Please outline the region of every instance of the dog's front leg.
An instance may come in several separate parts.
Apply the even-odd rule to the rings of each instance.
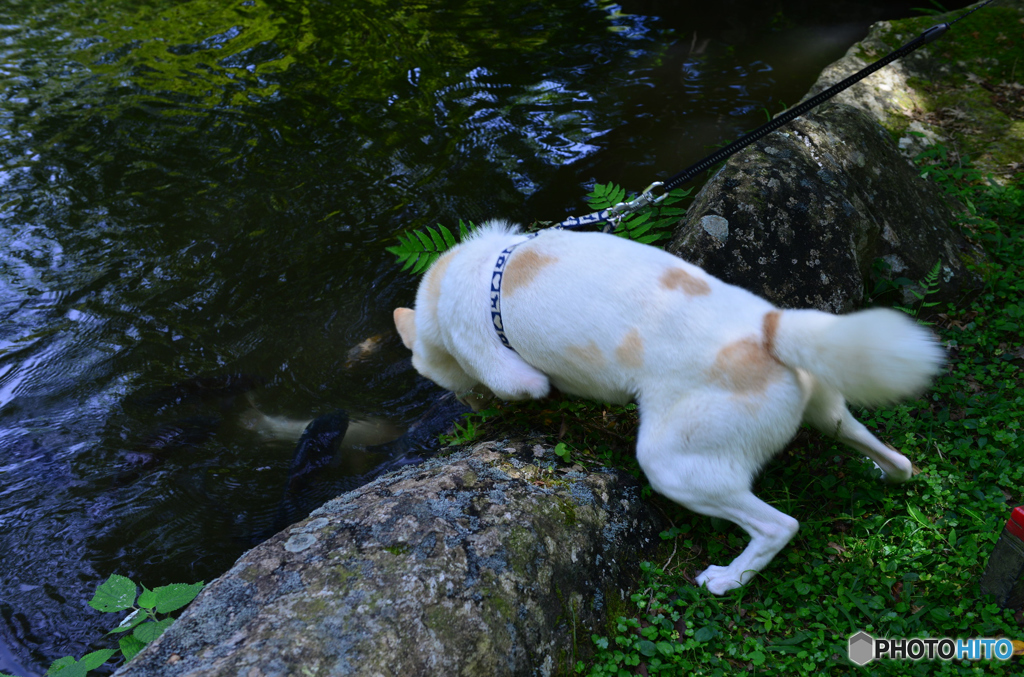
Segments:
[[[530,365],[517,353],[499,345],[479,352],[467,352],[466,361],[476,372],[481,383],[495,396],[503,400],[509,401],[544,398],[549,393],[551,385],[547,376]]]

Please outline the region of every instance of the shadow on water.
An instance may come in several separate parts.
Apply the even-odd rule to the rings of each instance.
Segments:
[[[148,585],[212,579],[263,534],[395,464],[413,462],[434,451],[436,432],[460,410],[416,374],[391,327],[391,309],[412,301],[415,281],[401,274],[385,248],[402,228],[498,216],[526,220],[580,212],[588,183],[613,180],[635,190],[690,163],[803,95],[820,69],[863,35],[870,21],[910,9],[883,2],[719,2],[696,9],[677,2],[427,0],[417,3],[334,0],[16,0],[0,5],[0,553],[0,673],[41,674],[56,657],[100,648],[108,620],[85,605],[98,584],[115,572]],[[410,431],[388,447],[344,449],[336,435],[294,461],[304,422],[338,411]],[[290,430],[290,442],[253,424],[254,411]]]

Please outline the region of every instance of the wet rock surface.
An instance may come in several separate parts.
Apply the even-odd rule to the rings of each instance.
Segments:
[[[498,444],[487,443],[390,474],[328,502],[304,520],[251,550],[227,573],[212,583],[165,634],[116,674],[124,677],[191,675],[540,675],[564,673],[587,647],[590,633],[602,626],[610,597],[623,598],[644,552],[655,547],[661,524],[640,497],[638,481],[622,472],[559,466],[550,446],[529,440]]]

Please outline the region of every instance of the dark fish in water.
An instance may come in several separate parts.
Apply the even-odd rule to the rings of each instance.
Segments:
[[[314,508],[334,495],[360,486],[380,475],[403,466],[420,462],[436,452],[438,435],[450,429],[456,419],[471,410],[451,393],[444,393],[405,433],[383,422],[353,420],[341,409],[308,422],[268,415],[255,409],[243,416],[241,425],[268,438],[282,441],[290,439],[302,431],[294,451],[283,496],[272,529],[258,534],[253,542],[259,542],[306,516]],[[336,468],[337,474],[331,482],[320,487],[314,486],[327,467]]]
[[[312,475],[329,464],[336,458],[340,445],[344,438],[350,423],[347,412],[339,410],[315,419],[308,424],[296,446],[288,477],[288,493],[295,494],[308,484]]]
[[[295,448],[284,493],[280,503],[272,531],[279,531],[308,514],[313,506],[307,505],[309,498],[309,486],[317,473],[335,460],[350,423],[347,412],[341,410],[316,418],[307,425]],[[260,540],[270,535],[265,533]]]
[[[246,374],[230,374],[226,375],[196,377],[165,387],[134,395],[126,400],[125,404],[131,420],[125,424],[122,437],[134,441],[123,454],[122,459],[136,473],[161,462],[174,452],[184,449],[196,449],[209,440],[219,429],[224,419],[224,415],[235,403],[236,397],[266,383],[263,378]],[[139,434],[160,419],[164,420],[144,434]]]

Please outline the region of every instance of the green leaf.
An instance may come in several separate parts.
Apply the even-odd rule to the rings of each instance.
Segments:
[[[413,234],[419,239],[423,246],[423,251],[428,251],[432,250],[432,240],[426,235],[420,231],[413,231]]]
[[[402,269],[402,273],[414,267],[419,257],[419,254],[405,254],[404,259],[405,263]]]
[[[168,618],[160,621],[150,622],[144,623],[138,626],[133,632],[133,636],[144,643],[148,643],[154,640],[158,637],[173,623],[173,619]]]
[[[694,639],[699,642],[708,642],[716,636],[715,630],[709,626],[703,626],[695,631],[694,635]]]
[[[105,649],[86,654],[79,662],[69,655],[53,662],[46,673],[47,677],[55,676],[64,677],[84,677],[91,670],[98,668],[109,660],[116,652],[115,650]]]
[[[446,245],[446,248],[450,248],[456,246],[456,241],[451,231],[442,224],[438,224],[438,227]]]
[[[420,254],[416,264],[412,269],[413,274],[420,274],[429,268],[436,258],[434,255],[425,252]]]
[[[54,675],[61,674],[64,669],[77,665],[78,661],[72,656],[65,656],[52,662],[46,673],[47,677]]]
[[[654,657],[657,653],[657,648],[655,644],[649,640],[640,640],[638,644],[638,649],[641,654],[648,657]]]
[[[143,585],[142,587],[143,591],[139,596],[137,605],[145,609],[153,609],[157,604],[155,592],[148,589]]]
[[[119,639],[119,646],[127,662],[128,661],[135,657],[146,645],[146,643],[133,636],[126,636]]]
[[[194,600],[204,586],[204,581],[193,584],[174,584],[158,587],[154,589],[156,612],[161,613],[168,613],[184,607]]]
[[[108,632],[107,634],[115,634],[129,631],[148,619],[148,616],[140,610],[137,610],[128,616],[116,627]]]
[[[106,663],[109,659],[115,655],[116,651],[111,649],[105,649],[92,652],[84,656],[78,663],[85,666],[87,670],[92,670],[97,668]]]
[[[439,233],[433,229],[427,226],[426,230],[429,235],[430,236],[437,251],[444,251],[446,247],[445,243]]]
[[[925,517],[921,511],[911,504],[908,504],[907,508],[908,512],[913,519],[922,525],[930,529],[935,529],[934,525]]]
[[[97,610],[105,612],[113,612],[125,610],[132,607],[135,600],[137,588],[134,582],[123,576],[112,574],[97,590],[89,605]]]
[[[663,655],[666,656],[671,656],[676,650],[676,645],[672,643],[664,641],[660,641],[656,643],[657,650]]]

